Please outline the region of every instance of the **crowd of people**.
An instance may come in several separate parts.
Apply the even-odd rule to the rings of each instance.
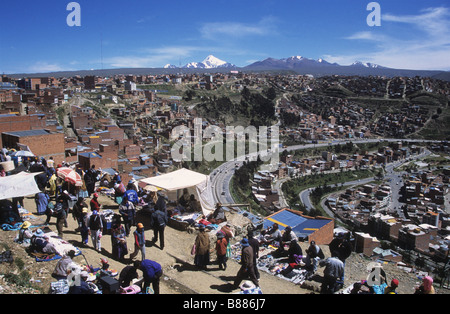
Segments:
[[[143,222],[137,220],[137,206],[144,208],[150,215],[150,226],[153,230],[152,246],[159,242],[159,248],[164,251],[165,243],[164,231],[168,223],[169,214],[167,206],[167,197],[163,191],[141,189],[133,179],[125,186],[119,174],[109,177],[96,170],[94,165],[85,171],[77,164],[73,170],[80,174],[83,184],[79,186],[70,185],[57,175],[58,168],[69,166],[65,164],[55,165],[53,159],[29,158],[21,164],[28,172],[41,172],[35,178],[40,191],[35,196],[37,214],[46,216],[45,224],[49,224],[53,218],[57,219],[55,223],[59,237],[64,238],[64,228],[68,227],[67,221],[70,211],[77,224],[75,231],[80,233],[82,246],[89,246],[89,239],[94,250],[103,253],[102,244],[107,227],[101,214],[102,208],[96,186],[113,187],[115,192],[114,199],[119,206],[109,230],[112,250],[111,254],[114,259],[129,264],[122,271],[120,277],[121,285],[128,286],[139,270],[143,273],[145,291],[152,283],[154,293],[159,293],[159,279],[162,274],[162,268],[157,262],[147,259],[145,230]],[[311,278],[319,267],[324,267],[321,293],[334,293],[343,287],[346,260],[353,250],[348,235],[340,234],[328,245],[331,256],[326,257],[321,247],[312,240],[304,255],[300,246],[297,236],[288,225],[282,232],[276,223],[261,232],[261,236],[256,239],[252,230],[239,242],[242,247],[240,265],[232,287],[238,288],[243,280],[249,280],[255,287],[259,287],[260,274],[257,265],[261,244],[277,243],[278,248],[274,254],[286,256],[289,266],[288,271],[294,268],[305,267],[308,271],[307,278]],[[192,250],[195,266],[206,271],[211,263],[211,254],[216,252],[216,261],[220,270],[226,270],[230,249],[231,234],[223,230],[217,232],[215,242],[211,243],[210,236],[205,225],[200,223]],[[42,229],[31,232],[29,222],[24,222],[18,232],[16,240],[36,253],[55,254],[56,250],[49,241]],[[388,285],[386,277],[382,276],[383,281],[375,288],[365,283],[354,283],[351,293],[357,294],[382,292],[388,294],[397,293],[398,279],[392,279]],[[200,211],[200,205],[193,195],[185,188],[182,195],[178,200],[175,209],[183,213]],[[66,277],[73,265],[73,251],[59,261],[54,273],[55,278]],[[227,220],[222,205],[218,204],[211,215],[202,219],[205,223],[219,224]],[[416,288],[416,293],[433,294],[432,278],[427,276],[420,287]],[[92,292],[92,288],[84,284],[70,292],[75,293]],[[12,201],[17,206],[23,205],[23,198],[17,198]],[[128,249],[127,240],[131,236],[133,240],[133,247]],[[0,175],[9,175],[0,169]],[[87,274],[82,272],[82,279]],[[141,259],[135,260],[139,254]]]

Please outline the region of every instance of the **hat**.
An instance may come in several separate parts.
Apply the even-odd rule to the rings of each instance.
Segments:
[[[399,283],[400,282],[396,279],[392,279],[391,284],[392,287],[398,287]]]
[[[223,232],[219,231],[218,233],[217,231],[217,238],[220,239],[224,238],[225,236]]]
[[[39,237],[40,237],[44,236],[44,231],[43,233],[42,229],[37,229],[34,234]]]
[[[254,282],[248,281],[246,281],[240,286],[241,290],[247,290],[251,289],[256,288],[256,285],[252,283]]]
[[[98,213],[98,211],[97,210],[93,210],[92,214],[95,215],[99,214]]]
[[[22,228],[25,229],[29,228],[31,225],[32,224],[28,221],[26,221],[22,224]]]
[[[243,238],[241,242],[240,242],[243,247],[245,247],[249,246],[249,243],[247,238]]]
[[[87,213],[88,212],[88,208],[87,207],[83,207],[82,209],[82,213]]]
[[[96,193],[94,193],[93,196],[94,198],[98,198],[98,194]]]

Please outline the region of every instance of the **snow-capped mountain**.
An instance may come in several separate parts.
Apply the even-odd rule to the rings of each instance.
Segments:
[[[248,68],[261,67],[270,67],[282,69],[293,69],[302,67],[319,66],[324,66],[335,65],[337,64],[332,64],[323,59],[316,60],[307,58],[300,56],[291,56],[293,57],[284,58],[280,59],[268,58],[262,61],[259,61],[247,66]]]
[[[170,64],[168,64],[164,66],[164,69],[172,69],[177,68],[177,66]]]
[[[225,68],[231,68],[236,66],[232,64],[217,58],[212,55],[209,55],[206,59],[201,62],[193,62],[189,63],[182,67],[183,68],[196,69],[206,69]]]
[[[368,68],[374,68],[372,69],[379,68],[385,68],[377,64],[371,63],[364,63],[360,61],[357,61],[355,62],[350,66],[358,66]]]

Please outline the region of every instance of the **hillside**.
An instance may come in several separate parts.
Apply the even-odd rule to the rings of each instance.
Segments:
[[[148,257],[157,261],[163,266],[164,275],[161,281],[161,294],[225,294],[236,293],[240,290],[229,289],[239,268],[239,263],[229,259],[227,271],[218,271],[216,265],[211,265],[208,271],[198,271],[193,265],[193,258],[189,253],[195,237],[195,231],[193,234],[166,227],[166,246],[162,252],[157,245],[147,248]],[[9,249],[13,251],[14,263],[0,263],[0,294],[45,294],[49,292],[50,282],[56,281],[50,276],[57,261],[42,262],[38,263],[19,245],[13,242],[16,232],[0,230],[0,243],[2,251]],[[76,225],[70,214],[68,221],[68,227],[64,231],[64,239],[80,248],[86,258],[79,256],[75,257],[75,262],[85,264],[87,260],[93,267],[99,267],[101,257],[107,258],[112,268],[119,271],[127,264],[113,260],[110,254],[111,250],[110,236],[106,234],[102,241],[103,250],[101,255],[93,250],[90,241],[87,247],[79,246],[80,237],[78,233],[73,231]],[[318,293],[323,269],[320,267],[316,275],[302,287],[268,273],[261,272],[260,286],[264,294],[303,294]],[[371,261],[361,255],[353,253],[346,263],[346,272],[345,285],[349,286],[353,283],[367,278],[367,267]],[[393,264],[383,264],[388,279],[397,278],[400,282],[398,292],[402,294],[410,294],[414,292],[414,285],[420,281],[415,273],[407,272],[397,267]],[[26,197],[24,206],[34,212],[35,208],[33,197]],[[100,203],[114,209],[114,203],[107,197],[100,195]],[[244,223],[241,215],[227,217],[238,225]],[[138,219],[147,225],[148,217],[139,215]],[[436,288],[438,294],[448,294],[449,290]],[[55,221],[52,217],[49,228],[55,230]],[[128,248],[132,249],[132,237],[127,238]],[[146,230],[147,239],[151,239],[153,232]],[[326,256],[330,256],[326,246],[322,246]],[[299,243],[304,251],[308,243]],[[231,242],[239,241],[240,235]],[[215,253],[210,260],[215,261]]]

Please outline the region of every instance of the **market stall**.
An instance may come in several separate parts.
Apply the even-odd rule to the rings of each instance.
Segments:
[[[141,183],[166,191],[169,202],[176,204],[184,189],[186,189],[190,195],[194,195],[196,199],[199,203],[201,208],[201,212],[195,213],[185,213],[175,212],[175,214],[171,216],[169,224],[176,224],[179,229],[183,229],[183,225],[188,225],[200,217],[203,216],[207,217],[215,210],[215,206],[212,195],[209,176],[183,168],[173,172],[140,180]]]

